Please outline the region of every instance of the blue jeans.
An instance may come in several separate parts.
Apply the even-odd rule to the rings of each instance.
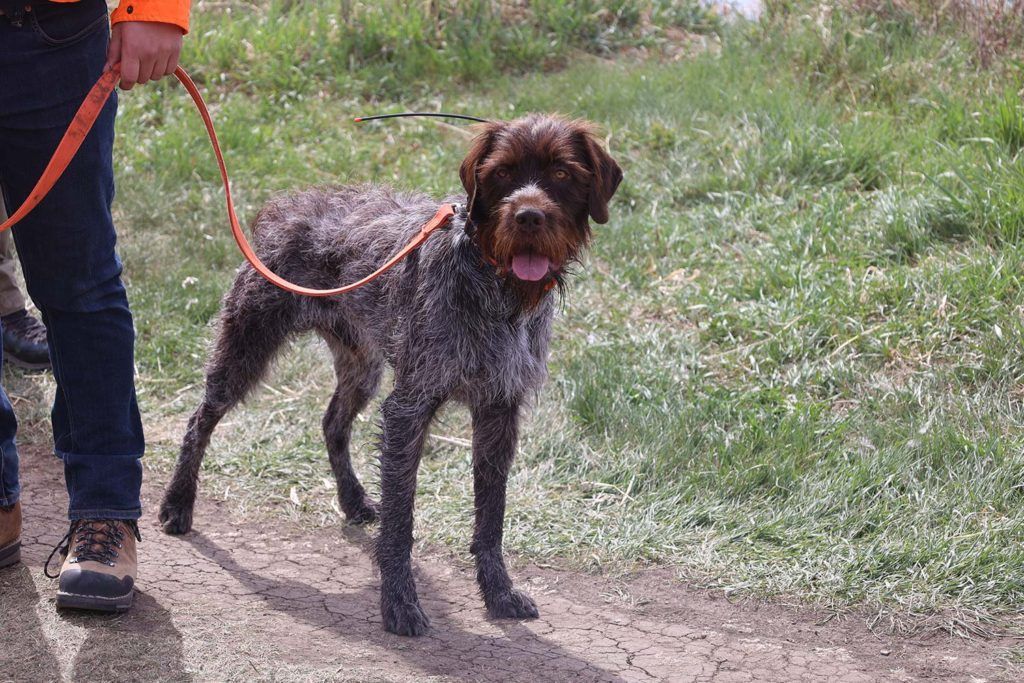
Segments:
[[[63,460],[71,519],[137,519],[141,513],[140,495],[144,441],[134,384],[134,326],[121,276],[121,262],[115,251],[116,237],[110,209],[114,193],[112,159],[116,98],[114,94],[71,165],[47,197],[13,231],[29,294],[47,326],[49,350],[57,387],[51,414],[55,454]],[[107,12],[104,0],[83,0],[73,4],[41,3],[23,16],[9,14],[0,18],[0,188],[11,214],[25,200],[82,100],[103,69],[109,37]],[[6,393],[0,391],[0,505],[11,505],[19,498],[18,459],[15,442],[16,420]]]

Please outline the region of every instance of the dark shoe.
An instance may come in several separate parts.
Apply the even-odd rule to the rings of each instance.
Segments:
[[[57,607],[105,611],[123,611],[129,609],[132,603],[137,567],[136,540],[141,540],[136,522],[132,520],[82,520],[73,522],[68,533],[51,555],[50,560],[58,552],[64,557],[59,576],[59,587],[56,600]],[[49,559],[45,571],[50,578],[58,578],[48,572]]]
[[[28,369],[46,369],[50,368],[46,329],[43,323],[23,310],[1,317],[2,334],[4,359],[15,365]]]
[[[0,508],[0,568],[9,566],[19,562],[21,545],[20,538],[22,523],[22,515],[20,501],[11,506]]]

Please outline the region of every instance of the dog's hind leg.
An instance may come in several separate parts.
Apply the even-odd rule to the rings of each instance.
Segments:
[[[349,521],[358,524],[375,521],[378,516],[377,505],[366,493],[351,465],[349,448],[352,422],[375,394],[379,386],[382,362],[362,349],[354,348],[343,341],[343,335],[321,332],[332,352],[337,379],[337,385],[323,419],[322,426],[330,463],[337,485],[339,503]]]
[[[475,525],[472,544],[470,549],[476,560],[478,583],[489,615],[496,618],[534,618],[538,616],[538,610],[533,600],[526,594],[514,588],[502,557],[502,543],[508,474],[514,457],[518,436],[519,404],[472,406]]]
[[[253,271],[242,271],[225,301],[221,316],[218,334],[207,368],[204,398],[189,420],[176,466],[160,507],[159,518],[165,533],[182,535],[191,529],[200,466],[214,429],[224,415],[244,398],[263,375],[276,353],[293,329],[295,315],[292,300],[269,284],[253,281],[257,277]]]

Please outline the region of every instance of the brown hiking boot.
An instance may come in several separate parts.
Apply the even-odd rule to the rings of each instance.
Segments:
[[[50,559],[59,552],[64,559],[59,575],[59,587],[56,600],[57,607],[106,611],[124,611],[131,607],[137,570],[136,539],[141,540],[136,522],[132,520],[80,520],[72,522],[68,533],[51,554]],[[46,574],[51,578],[58,578],[50,573],[47,560]]]
[[[12,565],[19,561],[21,544],[20,539],[22,524],[22,514],[20,500],[12,506],[0,507],[0,568]]]

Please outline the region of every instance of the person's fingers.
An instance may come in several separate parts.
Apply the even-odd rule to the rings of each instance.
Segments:
[[[104,71],[108,71],[121,60],[122,38],[122,33],[120,25],[115,25],[111,32],[111,36],[107,53],[107,58]]]
[[[124,22],[116,25],[119,54],[115,56],[112,49],[108,58],[112,65],[118,61],[122,61],[122,76],[120,85],[123,90],[129,90],[136,85],[154,81],[174,72],[177,66],[180,53],[182,33],[178,27],[164,24],[148,22]]]
[[[121,64],[121,79],[120,86],[123,91],[131,90],[133,86],[137,83],[140,67],[139,60],[134,57],[130,57],[126,55],[122,55]]]
[[[151,80],[155,81],[164,77],[167,73],[167,64],[170,56],[168,52],[160,52],[155,57],[153,64],[153,68],[151,76]]]
[[[167,76],[167,66],[171,59],[171,54],[162,52],[154,63],[153,68],[153,80],[157,81]]]
[[[172,49],[167,65],[166,75],[171,75],[177,68],[179,64],[180,54],[180,43]]]
[[[166,76],[173,74],[178,65],[180,50],[178,46],[174,45],[166,49],[164,53],[165,58],[162,63],[162,67],[158,73],[156,69],[154,72],[154,80]]]
[[[151,80],[153,75],[156,58],[155,52],[142,56],[139,62],[139,72],[137,80],[137,84],[144,84]]]

